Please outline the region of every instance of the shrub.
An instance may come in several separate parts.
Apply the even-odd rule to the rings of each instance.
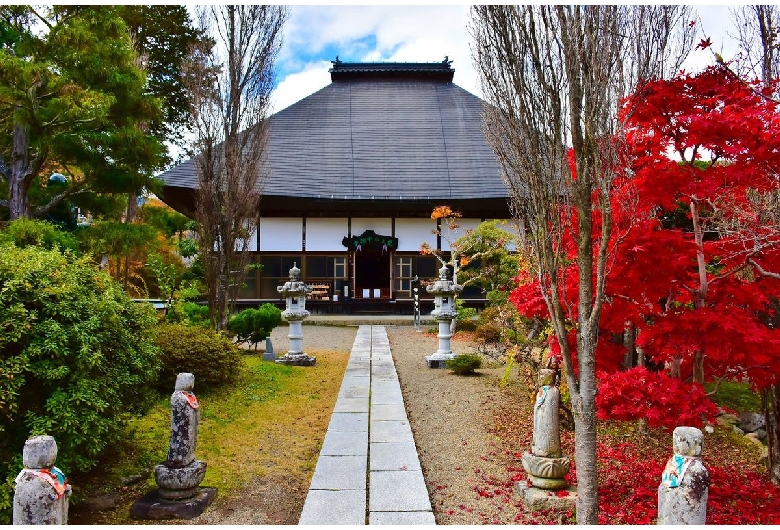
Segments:
[[[465,308],[463,299],[457,299],[455,303],[457,314],[457,329],[464,331],[474,331],[477,327],[475,320],[477,316],[477,312],[476,308],[466,307]]]
[[[183,320],[191,325],[210,325],[208,306],[192,302],[184,302],[180,304],[181,311],[184,315]],[[173,316],[177,313],[171,312],[169,315],[169,320],[176,321]]]
[[[475,370],[480,368],[482,364],[482,360],[481,356],[474,354],[461,354],[456,356],[452,359],[448,359],[445,364],[447,368],[457,375],[462,375],[473,374]]]
[[[242,311],[232,317],[228,324],[228,330],[236,335],[237,343],[245,342],[255,346],[269,335],[273,329],[281,323],[281,310],[272,304],[266,303],[256,309],[249,308]]]
[[[0,243],[13,243],[16,247],[38,246],[48,250],[57,249],[78,252],[78,243],[75,237],[70,233],[59,229],[52,223],[45,221],[20,218],[8,223],[0,233]]]
[[[154,346],[151,333],[156,317],[152,306],[135,304],[107,274],[96,269],[87,259],[34,246],[19,248],[7,243],[0,246],[0,374],[0,484],[0,521],[9,517],[6,502],[10,493],[5,478],[14,476],[21,467],[21,453],[24,442],[30,436],[44,434],[53,435],[58,445],[57,465],[67,473],[91,468],[107,446],[119,438],[125,420],[130,413],[142,412],[149,401],[149,388],[156,377],[159,364],[159,350]]]
[[[233,382],[242,362],[240,351],[226,336],[208,327],[190,326],[179,324],[160,324],[154,341],[163,351],[163,366],[160,373],[158,388],[164,392],[172,392],[177,374],[183,372],[193,373],[195,377],[195,393]]]

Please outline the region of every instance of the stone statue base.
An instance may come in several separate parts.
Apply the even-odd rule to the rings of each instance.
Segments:
[[[316,357],[310,356],[303,353],[292,354],[288,353],[282,357],[275,360],[276,363],[287,365],[296,366],[311,366],[315,365],[316,361]]]
[[[528,474],[528,477],[534,487],[549,490],[558,490],[566,488],[567,482],[564,478],[570,467],[570,458],[564,457],[553,458],[536,456],[526,451],[523,455],[521,460],[523,467]]]
[[[130,516],[137,519],[154,520],[187,519],[191,519],[201,515],[216,496],[218,489],[211,487],[200,487],[196,489],[195,495],[189,498],[176,501],[166,500],[159,495],[159,488],[152,490],[134,503],[130,510]]]
[[[425,357],[428,368],[446,368],[446,361],[455,358],[455,353],[445,354],[435,353]]]
[[[575,506],[577,497],[576,488],[573,486],[568,486],[561,490],[556,491],[529,486],[525,481],[515,483],[515,489],[521,497],[526,508],[531,511],[552,509],[563,510],[567,510]],[[563,497],[559,492],[564,491],[568,494]]]
[[[195,460],[188,465],[180,468],[174,468],[161,464],[155,466],[154,471],[155,480],[159,487],[159,494],[161,498],[172,501],[184,500],[196,495],[199,485],[205,476],[207,466],[205,462],[199,460]]]

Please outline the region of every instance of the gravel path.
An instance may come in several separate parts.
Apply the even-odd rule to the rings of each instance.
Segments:
[[[409,418],[437,524],[507,524],[515,522],[517,514],[522,511],[519,496],[514,492],[514,478],[522,468],[513,453],[524,451],[526,444],[505,443],[495,432],[502,411],[524,407],[522,393],[508,388],[500,388],[498,383],[504,371],[503,367],[479,369],[479,376],[457,376],[447,369],[427,369],[424,357],[437,351],[438,339],[433,335],[415,332],[411,326],[387,326],[387,331]],[[471,344],[453,339],[451,346],[455,354],[476,352]]]

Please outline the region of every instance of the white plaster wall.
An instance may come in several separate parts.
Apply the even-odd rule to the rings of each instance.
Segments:
[[[261,218],[259,224],[259,234],[258,251],[302,251],[303,245],[303,222],[302,218]]]
[[[348,236],[348,218],[342,218],[330,219],[326,218],[306,218],[306,251],[344,251],[347,249],[341,243],[343,238]]]
[[[436,221],[430,218],[426,219],[396,219],[395,224],[395,235],[399,240],[399,251],[419,251],[420,247],[423,242],[427,242],[434,247],[436,246],[436,235],[432,233],[436,228]]]
[[[351,224],[351,235],[355,236],[360,235],[367,230],[371,230],[380,235],[391,235],[392,226],[392,222],[390,218],[353,218]]]
[[[445,220],[442,220],[442,228],[441,251],[450,251],[450,246],[445,237],[449,237],[453,242],[465,235],[467,230],[473,230],[483,221],[480,219],[467,219],[463,218],[458,220],[459,228],[455,231],[450,233],[446,225]]]

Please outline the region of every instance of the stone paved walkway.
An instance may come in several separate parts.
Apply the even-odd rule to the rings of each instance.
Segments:
[[[300,525],[350,525],[381,524],[434,525],[435,521],[405,409],[385,327],[378,325],[360,325],[355,340],[331,420],[323,444],[299,522]]]

